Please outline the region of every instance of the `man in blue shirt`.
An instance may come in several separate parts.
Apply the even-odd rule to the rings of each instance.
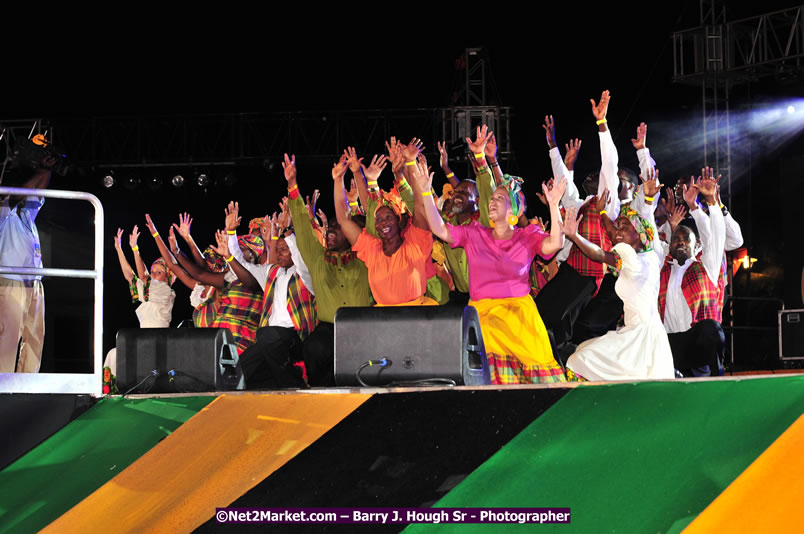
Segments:
[[[5,274],[0,277],[0,372],[38,372],[40,368],[44,335],[44,296],[41,276]],[[0,197],[0,266],[42,268],[42,262],[39,235],[34,221],[44,202],[44,198],[35,196],[5,196]],[[14,184],[6,180],[5,185],[36,189],[48,187],[51,174],[50,168],[57,161],[53,156],[44,156],[36,168],[21,168]]]

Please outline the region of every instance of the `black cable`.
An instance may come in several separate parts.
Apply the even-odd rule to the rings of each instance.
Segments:
[[[371,386],[365,383],[361,378],[360,373],[367,367],[377,365],[381,367],[385,367],[389,366],[393,363],[386,358],[382,358],[379,360],[369,360],[364,363],[360,366],[356,372],[356,378],[360,384],[364,387],[377,387],[375,386]]]
[[[160,371],[157,369],[153,369],[149,374],[144,377],[141,381],[126,391],[122,396],[124,397],[130,393],[141,385],[150,378],[156,378],[160,375]]]
[[[445,378],[435,378],[407,381],[391,382],[381,386],[372,386],[364,382],[361,377],[361,372],[367,367],[372,366],[389,367],[393,362],[385,357],[379,360],[371,360],[367,361],[360,366],[356,372],[356,378],[363,387],[404,387],[427,386],[443,385],[452,386],[458,386],[454,380]]]
[[[405,387],[428,386],[444,385],[451,386],[456,386],[458,385],[454,380],[445,378],[432,378],[428,379],[425,379],[409,381],[392,382],[387,385],[389,387]]]

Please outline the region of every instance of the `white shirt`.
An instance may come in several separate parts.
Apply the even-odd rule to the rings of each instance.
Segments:
[[[698,230],[698,237],[702,251],[701,261],[710,280],[716,285],[720,274],[724,250],[726,234],[723,213],[715,206],[711,206],[709,217],[700,209],[693,210],[691,214],[696,223]],[[668,333],[684,332],[690,329],[692,325],[692,313],[681,289],[681,282],[686,271],[696,260],[697,251],[693,251],[693,256],[681,266],[676,260],[672,260],[670,277],[667,286],[664,319],[664,324]],[[669,245],[656,239],[654,243],[661,247],[660,255],[663,261],[669,250]]]
[[[285,241],[289,248],[294,264],[288,268],[279,268],[274,283],[273,303],[268,321],[268,326],[277,326],[291,328],[295,328],[288,307],[287,300],[288,296],[287,292],[289,282],[293,275],[298,274],[305,286],[313,293],[311,278],[309,271],[303,261],[297,247],[295,235],[285,237]],[[268,274],[274,264],[267,263],[262,265],[247,263],[244,259],[236,235],[230,235],[228,243],[229,249],[237,261],[254,276],[264,292]]]
[[[618,154],[609,131],[599,132],[601,156],[601,166],[598,184],[598,195],[607,188],[610,192],[609,200],[605,209],[613,222],[619,216],[620,203],[617,193],[619,182],[617,174],[618,167]],[[578,189],[574,182],[574,171],[568,170],[564,163],[558,148],[554,147],[549,152],[553,174],[556,181],[565,175],[567,182],[567,186],[560,203],[565,209],[574,208],[579,209],[585,203],[591,200],[594,195],[589,195],[581,201]],[[572,241],[565,240],[564,245],[556,256],[557,264],[564,262],[567,258],[573,245]]]
[[[19,208],[11,209],[8,196],[0,204],[0,265],[10,267],[43,268],[39,235],[34,221],[44,202],[44,197],[26,197]],[[42,280],[40,276],[3,274],[4,278],[22,281],[31,280]]]

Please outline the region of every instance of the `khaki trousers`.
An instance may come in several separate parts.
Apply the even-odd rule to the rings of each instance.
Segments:
[[[41,363],[45,325],[44,317],[45,307],[42,281],[19,281],[0,277],[0,373],[19,372],[39,372]]]

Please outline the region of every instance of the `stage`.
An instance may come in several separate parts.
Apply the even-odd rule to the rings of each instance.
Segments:
[[[803,519],[799,503],[804,477],[800,448],[804,440],[804,374],[787,374],[629,383],[502,387],[498,386],[373,389],[340,388],[296,391],[112,396],[99,399],[78,395],[9,394],[0,396],[5,443],[0,474],[0,532],[84,532],[104,530],[119,532],[263,531],[280,532],[364,532],[498,531],[507,528],[595,532],[623,532],[798,531]],[[496,508],[566,507],[572,510],[571,524],[509,526],[481,524],[218,524],[215,518],[216,507],[260,508]]]

